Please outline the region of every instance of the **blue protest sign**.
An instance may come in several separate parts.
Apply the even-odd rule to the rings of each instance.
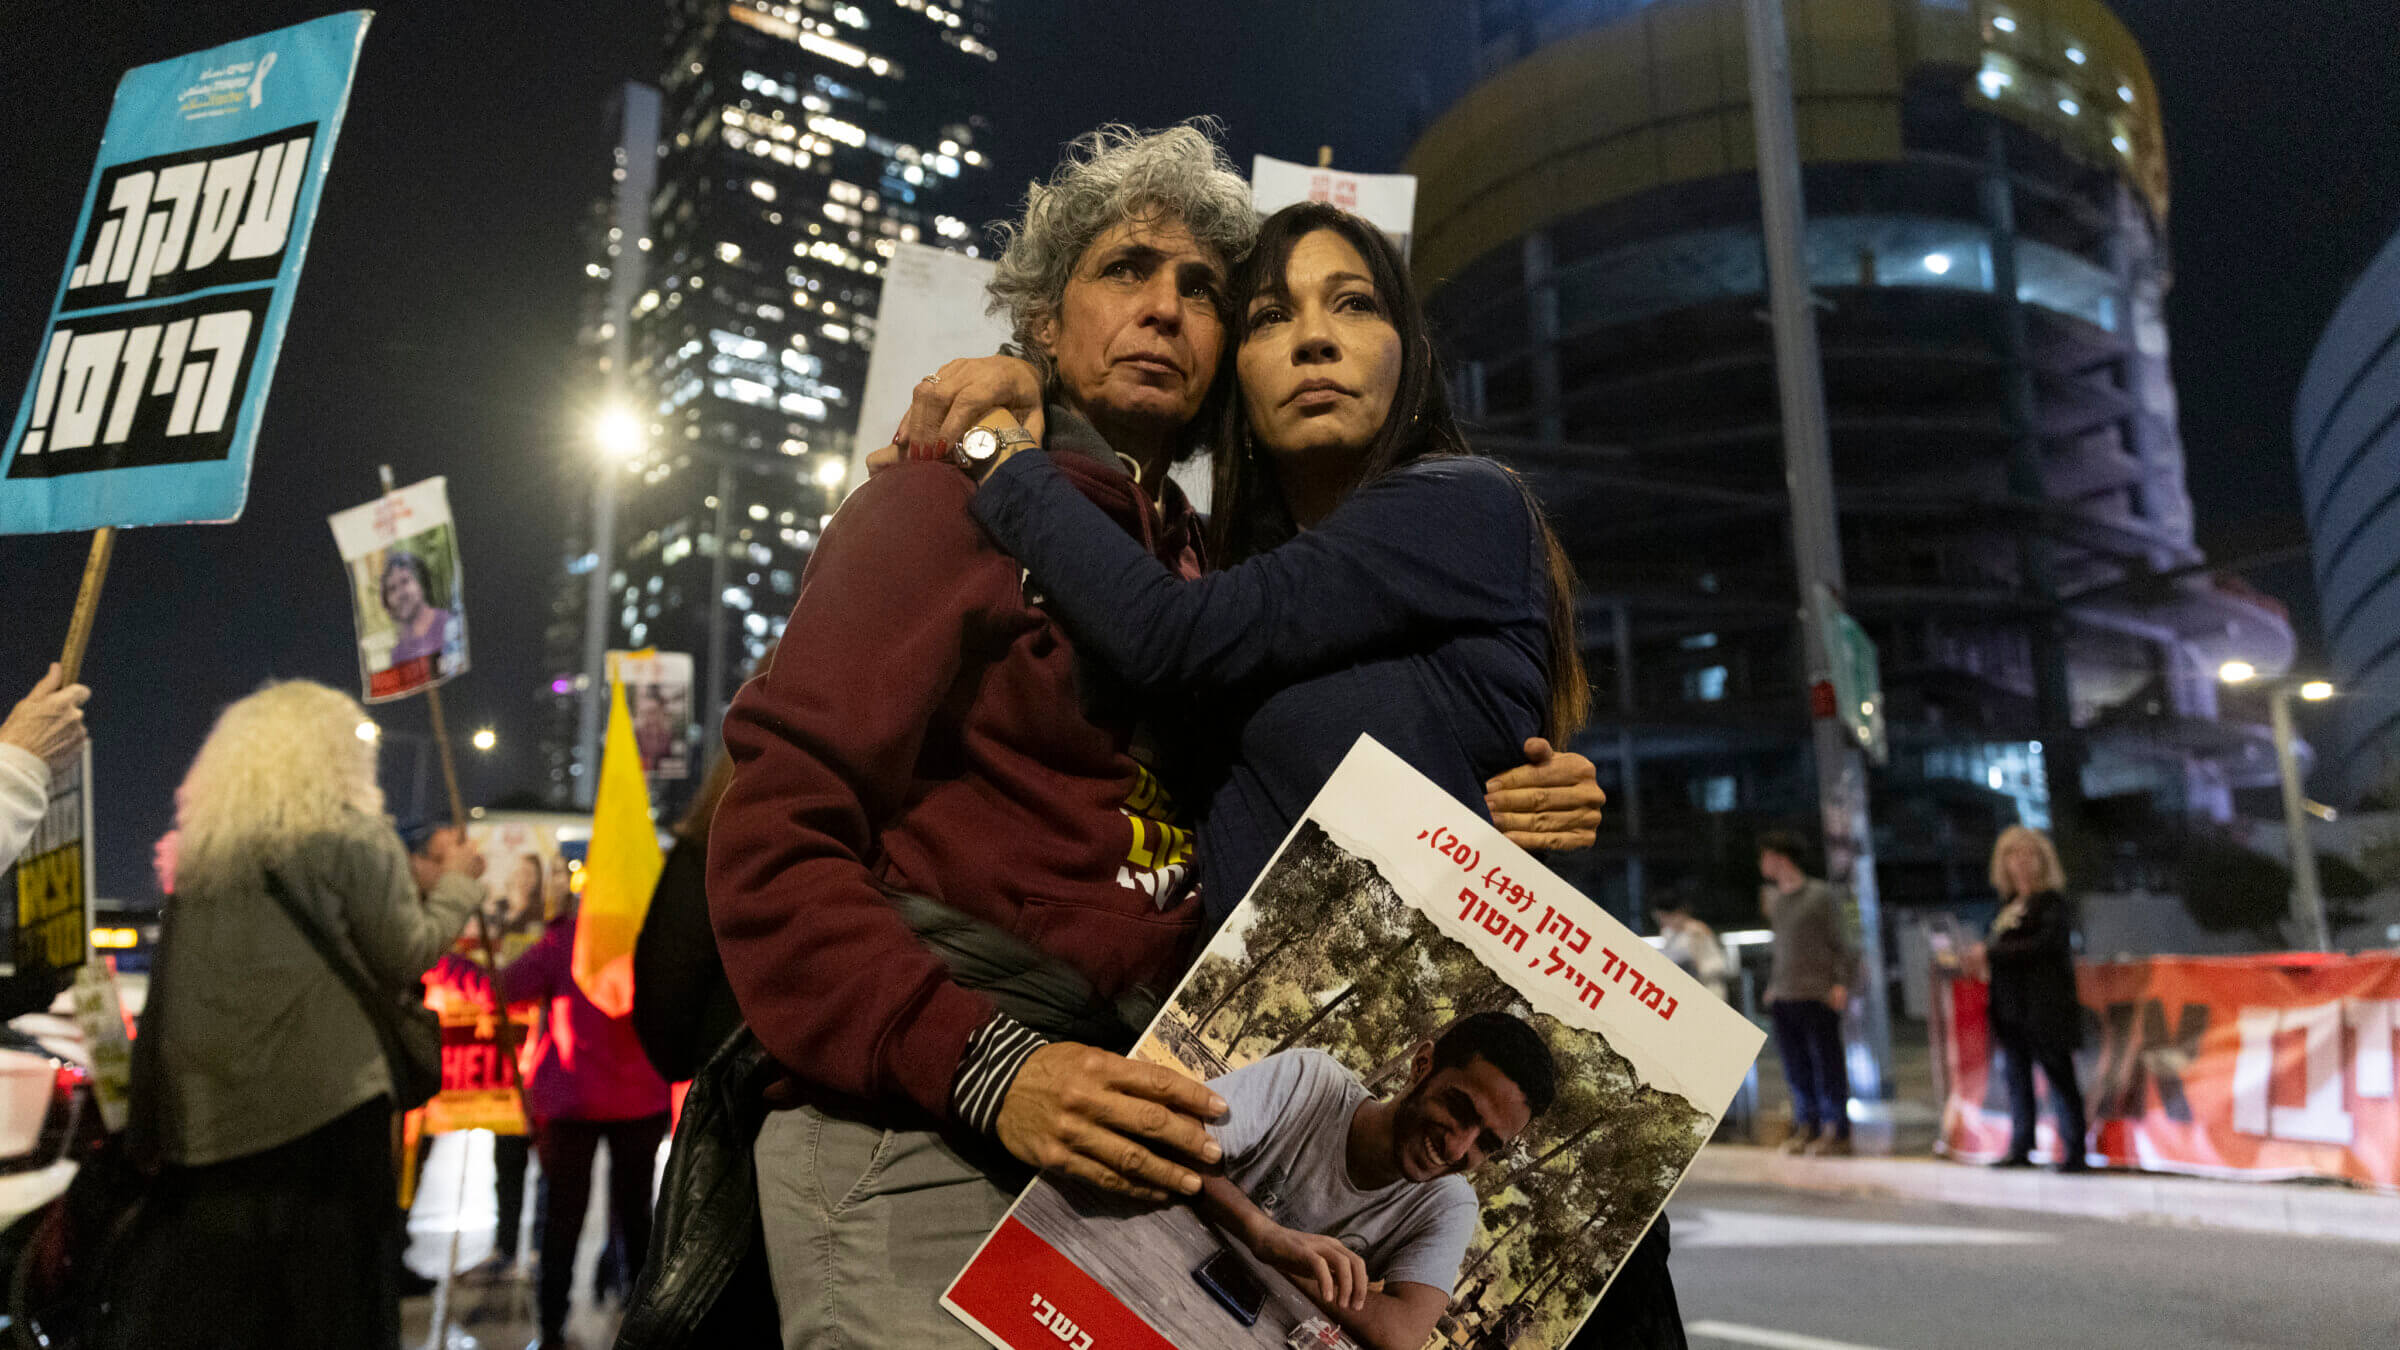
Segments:
[[[131,70],[120,81],[75,233],[75,242],[28,385],[0,458],[0,535],[233,519],[243,510],[257,428],[370,13],[355,10]]]

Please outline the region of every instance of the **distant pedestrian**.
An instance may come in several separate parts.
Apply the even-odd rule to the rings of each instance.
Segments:
[[[174,887],[135,1053],[133,1150],[163,1165],[109,1279],[93,1344],[115,1350],[308,1350],[331,1346],[392,1350],[399,1344],[398,1255],[402,1234],[394,1201],[393,1084],[374,1021],[436,960],[482,895],[480,853],[453,831],[433,837],[439,875],[421,898],[402,842],[383,817],[373,747],[355,734],[364,712],[348,696],[316,683],[271,684],[222,712],[179,789]],[[371,1012],[295,920],[295,908],[361,976],[389,992],[383,1007]]]
[[[534,1148],[548,1185],[541,1230],[537,1304],[540,1326],[539,1350],[563,1347],[576,1253],[589,1200],[594,1158],[603,1139],[609,1147],[611,1209],[627,1261],[638,1266],[648,1248],[655,1159],[667,1131],[668,1089],[644,1055],[628,1017],[612,1017],[595,1004],[575,981],[571,969],[577,913],[571,906],[529,951],[503,968],[497,979],[503,1007],[538,1001],[546,1005],[540,1044],[526,1095],[534,1126]]]
[[[706,870],[710,831],[718,804],[734,776],[731,757],[720,754],[683,817],[673,826],[674,844],[667,854],[635,947],[632,1022],[651,1064],[670,1082],[688,1081],[743,1022],[711,929],[706,890]]]
[[[634,993],[631,1019],[647,1057],[668,1082],[688,1082],[742,1024],[742,1014],[725,971],[711,924],[705,884],[709,843],[717,809],[733,779],[733,758],[720,751],[683,816],[672,828],[674,842],[664,860],[633,954]],[[752,679],[769,670],[780,640],[769,643],[747,672]]]
[[[1653,916],[1661,935],[1660,951],[1719,999],[1726,999],[1729,987],[1729,966],[1723,947],[1713,929],[1690,913],[1687,901],[1679,894],[1671,893],[1653,905]]]
[[[47,808],[53,764],[64,763],[85,741],[82,707],[91,692],[82,684],[64,684],[60,665],[53,663],[43,677],[0,723],[0,869],[11,865],[26,846]]]
[[[1822,1155],[1850,1153],[1849,1088],[1841,1025],[1856,955],[1844,931],[1841,896],[1826,881],[1809,876],[1802,865],[1807,846],[1797,834],[1774,830],[1758,840],[1759,868],[1764,881],[1763,906],[1773,932],[1772,966],[1766,998],[1793,1105],[1794,1129],[1784,1151]]]
[[[527,952],[541,937],[545,866],[539,854],[526,853],[519,855],[500,896],[494,898],[471,920],[454,953],[464,962],[489,969],[487,954],[504,964]],[[493,1133],[496,1228],[491,1255],[463,1275],[472,1282],[487,1282],[516,1277],[525,1197],[533,1144],[530,1134]],[[510,1081],[522,1083],[517,1070],[525,1060],[521,1054],[510,1066]],[[504,1016],[504,1010],[493,1009],[495,1017]]]
[[[2012,1109],[2012,1139],[2002,1166],[2030,1166],[2036,1137],[2037,1104],[2032,1068],[2038,1064],[2049,1085],[2060,1131],[2059,1172],[2086,1172],[2086,1117],[2073,1057],[2081,1042],[2081,1015],[2073,969],[2072,935],[2074,921],[2059,857],[2050,840],[2039,831],[2019,824],[2002,832],[1992,852],[1989,879],[2004,904],[1992,927],[1986,954],[1990,969],[1990,1023],[2003,1054]]]

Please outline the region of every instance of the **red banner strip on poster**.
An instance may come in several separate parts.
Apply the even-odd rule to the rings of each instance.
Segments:
[[[950,1289],[946,1301],[1014,1350],[1174,1350],[1172,1345],[1095,1280],[1012,1216],[1006,1219]]]
[[[2400,1097],[2395,1088],[2395,1047],[2400,1038],[2400,952],[2338,957],[2301,954],[2230,958],[2155,958],[2139,962],[2079,963],[2076,976],[2085,1032],[2078,1067],[2093,1131],[2092,1149],[2112,1166],[2189,1174],[2267,1179],[2324,1176],[2400,1191]],[[1989,1026],[1986,985],[1979,980],[1937,979],[1933,1015],[1934,1051],[1946,1085],[1941,1140],[1944,1152],[1966,1161],[1995,1161],[2008,1150],[2009,1104]],[[2058,1143],[2045,1089],[2038,1147],[2054,1159]]]

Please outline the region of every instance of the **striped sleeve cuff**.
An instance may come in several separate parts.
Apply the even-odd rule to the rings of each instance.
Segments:
[[[1003,1101],[1028,1056],[1050,1043],[1050,1039],[1003,1013],[996,1013],[967,1042],[952,1090],[952,1106],[955,1116],[973,1130],[986,1134],[994,1133]]]

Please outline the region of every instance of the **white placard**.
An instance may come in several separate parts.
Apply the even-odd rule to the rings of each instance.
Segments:
[[[944,1297],[944,1305],[1002,1350],[1197,1350],[1350,1344],[1337,1324],[1353,1320],[1303,1289],[1312,1245],[1331,1238],[1356,1255],[1380,1303],[1367,1314],[1413,1322],[1395,1341],[1417,1345],[1436,1328],[1413,1285],[1437,1289],[1456,1344],[1563,1347],[1671,1195],[1740,1086],[1765,1037],[1748,1020],[1390,751],[1363,735],[1129,1054],[1207,1082],[1230,1106],[1211,1128],[1225,1155],[1202,1195],[1155,1204],[1132,1201],[1047,1174],[1027,1190]]]
[[[986,314],[986,287],[996,266],[993,261],[920,244],[900,243],[884,272],[880,304],[847,483],[853,487],[865,481],[865,455],[889,443],[888,438],[906,412],[916,383],[951,359],[995,354],[1011,335],[1004,317]]]
[[[1327,201],[1363,218],[1387,234],[1406,258],[1411,240],[1417,181],[1412,174],[1361,174],[1297,164],[1262,155],[1254,157],[1252,186],[1254,206],[1262,216],[1301,201]]]

